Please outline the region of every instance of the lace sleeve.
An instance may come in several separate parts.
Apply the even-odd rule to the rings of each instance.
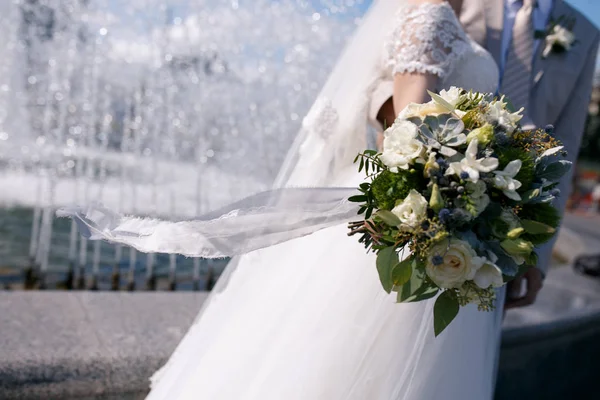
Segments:
[[[451,6],[447,3],[437,4],[426,3],[418,5],[408,5],[401,8],[398,12],[395,25],[385,44],[386,62],[394,73],[416,72],[433,74],[443,78],[451,71],[456,61],[469,47],[469,41]]]

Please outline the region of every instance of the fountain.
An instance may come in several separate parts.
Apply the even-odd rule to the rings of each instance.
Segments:
[[[27,286],[44,288],[58,271],[64,276],[61,285],[67,288],[120,289],[122,276],[128,288],[156,289],[158,276],[166,276],[167,288],[176,289],[179,275],[185,275],[196,289],[224,264],[209,267],[206,261],[138,254],[133,250],[78,238],[74,224],[53,219],[54,209],[65,204],[98,202],[125,213],[176,218],[196,215],[245,195],[269,187],[304,114],[317,93],[340,48],[365,7],[358,1],[255,0],[251,1],[172,0],[6,0],[0,7],[0,174],[2,219],[18,213],[29,221],[26,226],[9,226],[10,234],[0,252],[8,267],[27,271]]]

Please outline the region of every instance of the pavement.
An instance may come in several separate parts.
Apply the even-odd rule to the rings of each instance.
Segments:
[[[191,324],[207,294],[203,292],[71,292],[16,291],[12,292],[0,292],[0,399],[61,399],[114,394],[123,399],[123,393],[133,392],[142,393],[148,389],[148,379],[167,359]]]

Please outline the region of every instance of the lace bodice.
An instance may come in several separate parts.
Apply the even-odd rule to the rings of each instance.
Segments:
[[[390,80],[395,73],[414,72],[435,74],[440,78],[439,89],[456,86],[479,91],[494,92],[497,88],[499,72],[492,55],[467,36],[450,5],[445,2],[440,4],[425,3],[404,5],[398,10],[393,28],[385,44],[384,67]]]

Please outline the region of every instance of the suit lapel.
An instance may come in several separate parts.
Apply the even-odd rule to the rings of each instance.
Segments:
[[[486,47],[494,58],[499,67],[501,64],[502,41],[504,21],[504,0],[484,0],[485,14],[487,29]]]
[[[546,68],[554,63],[563,61],[560,57],[553,57],[552,55],[545,59],[542,56],[545,45],[543,38],[541,40],[535,54],[532,69],[532,88],[535,88],[540,82],[545,73]],[[563,1],[564,0],[555,0],[550,19],[556,19],[562,15],[569,14],[570,11]]]

